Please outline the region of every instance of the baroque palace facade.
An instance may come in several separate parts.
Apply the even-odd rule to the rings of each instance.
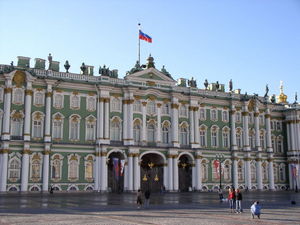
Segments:
[[[94,76],[92,66],[81,65],[81,74],[68,73],[69,63],[64,64],[67,72],[59,72],[59,62],[53,61],[50,55],[48,69],[45,68],[46,60],[36,58],[34,68],[30,68],[30,57],[18,57],[18,65],[0,65],[0,131],[1,135],[0,166],[0,191],[47,191],[51,185],[55,190],[74,191],[132,191],[149,188],[153,191],[168,190],[166,191],[211,190],[219,188],[220,182],[224,189],[232,186],[244,189],[270,190],[290,188],[294,189],[299,183],[300,119],[300,108],[298,103],[288,104],[282,88],[277,100],[264,96],[241,94],[239,90],[232,90],[232,82],[229,92],[224,92],[224,85],[216,83],[206,84],[204,89],[198,89],[195,80],[176,82],[163,66],[162,70],[155,69],[153,57],[149,56],[147,65],[141,66],[137,63],[126,75],[124,79],[119,79],[116,70],[110,70],[105,67],[99,69],[100,76]]]

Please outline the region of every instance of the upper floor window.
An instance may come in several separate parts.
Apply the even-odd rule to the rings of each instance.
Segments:
[[[154,101],[149,101],[147,105],[147,113],[150,114],[154,114],[156,111],[156,109]]]
[[[223,111],[222,114],[222,120],[223,122],[227,122],[229,120],[228,115],[228,111]]]
[[[141,101],[139,100],[135,100],[133,106],[133,111],[136,112],[141,112]]]
[[[164,123],[163,127],[162,128],[162,142],[166,144],[168,144],[170,140],[169,141],[170,137],[169,139],[170,134],[169,136],[170,129],[170,125],[168,123]]]
[[[35,138],[42,138],[43,136],[43,129],[44,119],[44,115],[40,112],[36,112],[33,114],[32,125],[32,137]]]
[[[180,110],[180,116],[185,117],[187,117],[187,107],[185,105],[181,105]]]
[[[278,121],[277,124],[277,126],[276,127],[278,131],[281,131],[282,129],[282,122]]]
[[[121,124],[119,119],[115,117],[112,121],[111,124],[111,140],[116,141],[121,141]]]
[[[253,112],[250,112],[249,115],[249,123],[252,124],[254,123],[254,117]]]
[[[34,105],[38,106],[42,106],[44,103],[44,94],[41,92],[35,92],[34,99]]]
[[[86,102],[87,100],[87,110],[90,111],[95,111],[96,109],[96,98],[91,96],[88,96]]]
[[[86,121],[86,140],[91,141],[91,140],[95,140],[96,126],[96,120],[93,116],[89,116],[88,118],[87,116],[85,123]]]
[[[141,140],[141,126],[139,121],[137,121],[134,123],[133,132],[133,138],[135,142],[140,142]]]
[[[14,112],[11,117],[11,135],[14,136],[22,136],[23,134],[23,124],[24,120],[23,122],[24,115],[20,112]]]
[[[200,108],[200,120],[205,120],[206,118],[206,112],[204,108]]]
[[[236,122],[239,123],[241,122],[241,112],[236,112]]]
[[[13,95],[13,104],[23,104],[24,98],[24,93],[23,89],[19,88],[14,88]]]
[[[222,135],[223,139],[223,146],[224,148],[228,148],[229,146],[229,130],[230,129],[227,128],[223,129]]]
[[[260,114],[259,117],[259,123],[260,125],[264,125],[264,115]]]
[[[69,136],[70,140],[79,140],[80,128],[80,117],[78,115],[74,115],[72,116],[71,116],[69,121],[70,125],[69,130]]]
[[[262,149],[266,148],[265,147],[265,138],[264,133],[262,130],[260,133],[260,144]]]
[[[64,98],[63,94],[59,94],[57,92],[54,96],[53,105],[55,108],[59,108],[57,109],[63,108],[63,102]]]
[[[211,129],[211,146],[214,147],[218,147],[218,128],[215,126],[214,125]]]
[[[150,123],[149,125],[148,123],[147,130],[147,134],[148,142],[154,142],[155,140],[155,128],[154,124]]]
[[[59,114],[61,113],[57,113],[53,115],[52,122],[52,135],[53,139],[62,139],[63,137],[63,123],[64,119],[63,115]]]
[[[206,147],[206,136],[207,132],[206,131],[206,127],[202,126],[201,128],[200,126],[200,146],[202,147]]]
[[[213,109],[211,111],[211,120],[216,121],[217,119],[217,110]]]
[[[77,95],[72,95],[71,97],[70,104],[70,108],[75,109],[79,109],[80,107],[80,97]]]
[[[169,107],[169,103],[164,103],[162,109],[162,114],[164,114],[168,115],[170,113],[169,110],[170,112]]]
[[[186,125],[182,125],[180,128],[180,144],[183,145],[188,145],[188,130]]]
[[[121,102],[118,98],[114,97],[111,99],[111,111],[121,111]]]

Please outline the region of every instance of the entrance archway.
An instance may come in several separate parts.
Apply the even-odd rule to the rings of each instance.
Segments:
[[[163,185],[163,175],[164,159],[160,155],[153,153],[149,153],[144,155],[143,155],[141,159],[141,187],[142,191],[149,190],[151,191],[149,192],[158,192],[162,189]]]
[[[124,182],[124,170],[125,160],[124,155],[120,152],[113,152],[109,155],[108,166],[108,190],[112,192],[117,193],[123,192]]]
[[[179,191],[184,192],[190,191],[189,190],[189,188],[192,187],[192,162],[190,158],[186,155],[181,155],[178,162],[179,184]]]

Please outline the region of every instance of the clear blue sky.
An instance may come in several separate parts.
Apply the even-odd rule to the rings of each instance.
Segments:
[[[119,77],[124,77],[126,72],[132,68],[137,58],[138,29],[137,24],[142,23],[142,30],[153,38],[153,43],[141,42],[141,60],[144,64],[150,52],[155,59],[156,67],[160,70],[163,64],[176,80],[181,77],[188,78],[195,77],[199,87],[203,88],[202,84],[205,78],[210,82],[220,81],[228,86],[228,80],[233,79],[234,88],[241,88],[243,92],[264,94],[265,85],[269,84],[270,94],[279,94],[280,79],[284,81],[284,91],[289,96],[288,101],[294,101],[294,92],[300,93],[300,0],[188,0],[184,1],[176,0],[153,0],[149,1],[141,0],[111,0],[107,1],[85,0],[62,1],[56,0],[47,1],[39,0],[0,0],[0,64],[8,64],[12,61],[17,62],[16,56],[27,56],[32,58],[31,66],[35,65],[33,58],[47,58],[49,52],[53,54],[53,60],[61,61],[61,71],[64,71],[63,65],[65,60],[69,60],[71,67],[70,72],[78,73],[81,63],[95,66],[96,73],[100,65],[106,64],[112,69],[119,69]]]

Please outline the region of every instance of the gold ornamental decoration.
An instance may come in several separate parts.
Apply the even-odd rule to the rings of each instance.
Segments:
[[[145,173],[142,180],[144,181],[147,181],[148,180],[146,174]]]
[[[154,180],[155,181],[159,181],[158,175],[156,173]]]
[[[13,82],[17,85],[15,86],[19,88],[24,84],[26,75],[25,72],[21,71],[16,71],[15,76],[14,74]]]
[[[8,93],[12,93],[12,88],[6,88],[8,87],[4,88],[4,92],[5,94]]]

